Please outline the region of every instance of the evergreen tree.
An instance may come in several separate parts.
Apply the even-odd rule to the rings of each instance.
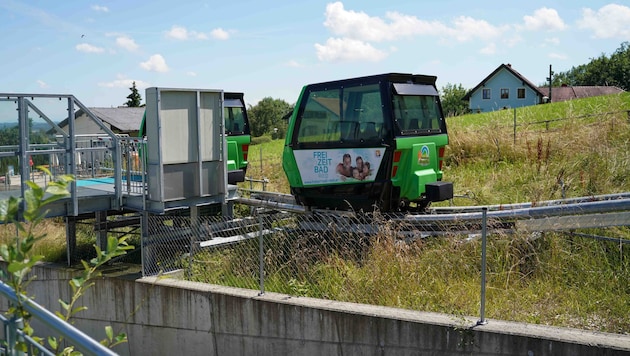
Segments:
[[[132,91],[131,92],[127,97],[128,100],[125,105],[128,107],[139,107],[141,106],[142,98],[137,89],[135,81],[134,80],[131,88],[128,88]]]

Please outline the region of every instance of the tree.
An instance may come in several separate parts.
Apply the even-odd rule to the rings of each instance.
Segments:
[[[285,137],[287,123],[281,119],[292,110],[292,105],[281,99],[274,99],[270,97],[264,98],[255,105],[248,108],[248,112],[250,124],[251,134],[256,137],[271,133],[276,137]]]
[[[553,86],[559,86],[563,84],[574,86],[592,86],[596,85],[603,86],[616,86],[627,91],[630,90],[630,42],[623,42],[617,50],[609,57],[603,53],[597,58],[592,58],[589,63],[573,67],[568,71],[556,74],[553,80]]]
[[[447,117],[456,116],[465,114],[469,112],[468,103],[465,101],[463,99],[467,92],[467,90],[460,84],[455,85],[455,84],[448,83],[441,89],[441,101],[444,114]]]
[[[131,88],[128,88],[132,91],[130,92],[132,93],[127,96],[128,101],[124,104],[128,107],[141,107],[142,98],[138,91],[136,87],[136,83],[134,80]]]

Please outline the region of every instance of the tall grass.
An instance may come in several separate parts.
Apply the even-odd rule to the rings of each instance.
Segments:
[[[626,191],[630,191],[630,121],[626,110],[630,110],[630,94],[615,95],[516,109],[517,125],[516,136],[514,136],[514,111],[508,110],[479,115],[468,115],[449,119],[450,142],[446,154],[445,178],[454,182],[456,193],[472,192],[478,199],[477,203],[501,203],[555,199],[565,196],[582,196]],[[550,119],[556,119],[548,129],[545,125],[535,124]]]
[[[466,195],[475,199],[455,199],[441,204],[493,204],[536,201],[630,191],[630,93],[508,110],[448,118],[449,140],[443,178],[454,182],[455,195]],[[563,233],[539,234],[490,235],[488,244],[487,317],[494,318],[630,334],[630,246]],[[276,272],[267,264],[268,289],[288,293],[462,315],[476,315],[479,309],[480,267],[480,241],[460,236],[422,240],[402,245],[391,236],[377,236],[361,260],[334,253],[323,256],[310,264],[300,264],[306,269],[288,284],[284,268]],[[283,142],[278,140],[249,149],[263,152],[263,168],[256,172],[262,177],[279,179],[274,191],[289,192],[281,168],[280,154]],[[630,228],[620,227],[580,232],[630,240]],[[250,155],[250,165],[258,166],[257,157]]]
[[[66,255],[66,244],[65,225],[57,219],[49,219],[42,222],[35,228],[34,235],[43,237],[35,243],[31,252],[35,255],[42,255],[46,261],[60,261],[64,259]],[[17,233],[15,226],[11,225],[3,225],[0,229],[0,243],[5,244],[10,244],[15,240]]]

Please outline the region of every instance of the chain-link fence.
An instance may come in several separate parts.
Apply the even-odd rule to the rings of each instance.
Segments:
[[[619,281],[630,278],[630,235],[628,214],[613,215],[606,228],[590,228],[584,224],[590,218],[580,215],[567,216],[564,222],[532,224],[535,219],[528,219],[527,231],[519,232],[513,219],[485,217],[484,213],[462,213],[457,220],[442,214],[414,216],[397,215],[321,213],[299,214],[276,211],[260,212],[251,216],[230,220],[218,217],[150,216],[148,223],[149,236],[143,241],[143,263],[145,276],[176,272],[188,280],[285,294],[415,309],[453,312],[471,315],[480,314],[483,321],[486,298],[490,302],[502,294],[509,294],[549,278],[569,278],[581,284],[579,274],[584,273],[595,283],[601,283],[603,278],[623,291],[622,296],[630,293]],[[595,259],[602,260],[596,267],[585,264]],[[591,225],[607,219],[597,216]],[[552,217],[538,216],[546,221]],[[489,289],[487,298],[485,290],[486,283]]]

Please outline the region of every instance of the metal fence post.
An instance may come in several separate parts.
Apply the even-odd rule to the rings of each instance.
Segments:
[[[24,352],[20,351],[17,347],[18,342],[23,342],[24,340],[19,335],[19,330],[23,330],[24,324],[23,319],[13,316],[8,320],[7,327],[6,338],[7,336],[7,355],[16,356],[23,356]]]
[[[258,295],[263,295],[265,291],[264,284],[264,247],[263,242],[264,244],[263,233],[263,227],[262,214],[258,214],[259,222],[259,282],[260,294]]]
[[[481,286],[480,309],[480,319],[477,323],[477,325],[484,325],[488,323],[485,319],[485,299],[486,277],[486,252],[487,230],[487,207],[482,207],[482,247],[481,270]]]
[[[259,154],[260,162],[260,166],[261,176],[263,173],[263,156],[262,147],[259,147]]]
[[[517,131],[517,119],[516,108],[514,108],[513,115],[513,141],[514,145],[516,145]]]

